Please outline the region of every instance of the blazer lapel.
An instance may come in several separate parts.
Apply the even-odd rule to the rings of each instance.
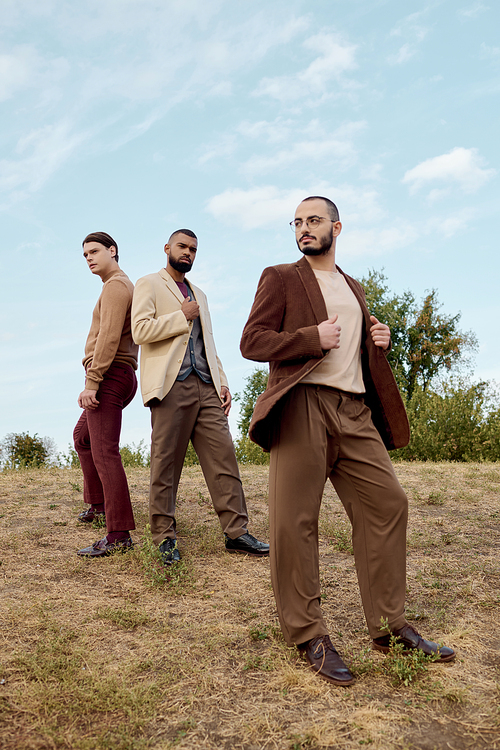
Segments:
[[[328,319],[328,315],[325,302],[315,275],[308,261],[304,257],[295,264],[298,273],[312,308],[317,324]]]
[[[159,272],[159,274],[166,283],[167,287],[178,300],[182,304],[184,298],[179,288],[176,283],[164,267]]]

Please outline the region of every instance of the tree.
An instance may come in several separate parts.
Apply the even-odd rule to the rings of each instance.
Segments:
[[[41,438],[36,433],[32,436],[27,433],[9,433],[2,441],[0,445],[0,453],[2,465],[7,468],[17,469],[22,468],[37,468],[48,465],[56,456],[56,452],[54,443],[51,438],[45,437]]]
[[[240,417],[237,425],[242,435],[246,437],[248,435],[249,427],[256,401],[259,395],[265,391],[268,380],[268,369],[257,367],[253,371],[245,380],[246,385],[242,393],[235,394],[234,399],[236,402],[240,402]]]
[[[389,326],[391,330],[392,348],[388,355],[388,359],[393,369],[399,387],[409,403],[419,385],[425,392],[443,373],[455,370],[468,363],[467,353],[477,349],[477,340],[473,332],[462,332],[458,327],[461,315],[450,316],[439,313],[440,306],[435,289],[428,292],[420,304],[409,290],[400,295],[390,295],[383,272],[372,270],[360,281],[365,289],[368,308],[375,317]]]
[[[406,460],[433,461],[500,461],[500,410],[498,406],[498,395],[491,383],[483,382],[472,384],[463,379],[452,378],[440,384],[436,390],[424,391],[421,386],[417,386],[413,397],[407,407],[412,436],[410,444],[392,453],[392,458]]]

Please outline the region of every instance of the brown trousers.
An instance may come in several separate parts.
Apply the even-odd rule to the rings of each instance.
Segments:
[[[158,404],[151,406],[152,436],[150,494],[150,522],[153,541],[158,545],[168,537],[176,538],[175,511],[177,490],[188,445],[190,438],[198,456],[209,491],[223,531],[233,540],[246,532],[248,520],[246,504],[232,440],[227,420],[213,384],[206,384],[193,372],[183,381],[176,381],[167,395]]]
[[[380,618],[386,618],[391,628],[401,627],[405,620],[407,498],[396,477],[387,452],[371,419],[371,413],[360,397],[322,386],[298,385],[283,399],[271,448],[269,501],[270,511],[271,576],[282,631],[287,642],[298,644],[328,632],[320,607],[318,520],[325,481],[330,478],[352,523],[352,538],[357,574],[364,611],[371,638],[380,636]]]

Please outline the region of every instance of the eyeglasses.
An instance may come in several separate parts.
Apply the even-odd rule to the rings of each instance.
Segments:
[[[296,219],[290,222],[290,226],[292,230],[296,233],[301,229],[304,223],[309,229],[315,229],[319,226],[321,222],[325,220],[334,223],[332,220],[325,217],[312,216],[304,221],[301,219]]]

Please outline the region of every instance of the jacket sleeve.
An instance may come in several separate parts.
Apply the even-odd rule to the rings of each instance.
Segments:
[[[294,303],[292,299],[287,301],[284,281],[278,269],[270,267],[263,270],[249,318],[244,329],[240,345],[241,353],[245,358],[263,362],[297,360],[324,357],[324,352],[320,345],[319,334],[317,325],[309,326],[290,331],[282,330],[287,306]]]
[[[156,296],[154,287],[151,278],[145,277],[138,280],[134,290],[131,314],[131,321],[132,335],[136,344],[147,344],[161,341],[190,332],[190,328],[187,319],[180,308],[171,312],[157,316]]]

